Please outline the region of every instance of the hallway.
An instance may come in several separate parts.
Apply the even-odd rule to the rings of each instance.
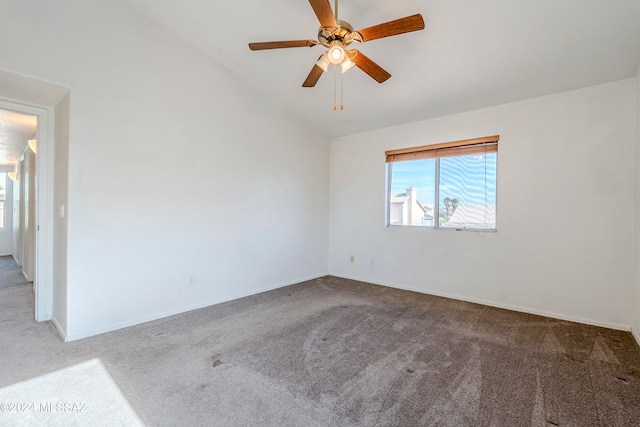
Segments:
[[[4,288],[23,285],[31,285],[26,280],[20,268],[15,261],[12,256],[0,256],[0,288]]]
[[[29,317],[33,318],[34,314],[35,304],[33,290],[29,288],[29,292],[25,292],[27,287],[32,287],[32,283],[26,281],[21,269],[12,256],[0,256],[0,291],[7,291],[0,294],[2,298],[6,298],[10,300],[4,302],[10,306],[20,305],[20,313],[28,313]],[[28,302],[23,296],[29,295]]]

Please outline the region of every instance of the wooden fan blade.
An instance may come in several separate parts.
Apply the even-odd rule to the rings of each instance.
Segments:
[[[363,41],[368,41],[401,34],[425,29],[424,21],[421,14],[414,15],[377,25],[357,31],[362,37]]]
[[[305,87],[314,87],[322,75],[324,71],[318,65],[314,64],[314,66],[309,74],[306,79],[302,86]]]
[[[359,68],[379,83],[382,83],[390,78],[392,76],[390,74],[366,56],[360,52],[354,49],[354,50],[349,51],[349,56],[351,61]]]
[[[328,0],[309,0],[310,3],[322,27],[337,27],[337,24],[334,13]]]
[[[258,50],[275,49],[286,48],[309,47],[315,46],[318,42],[314,40],[292,40],[290,41],[279,41],[265,42],[249,43],[249,48],[254,51]]]

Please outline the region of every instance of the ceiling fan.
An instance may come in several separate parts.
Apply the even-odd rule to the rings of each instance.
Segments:
[[[356,49],[347,50],[347,46],[354,42],[362,43],[373,40],[425,29],[424,21],[421,15],[417,14],[355,31],[349,23],[338,19],[338,0],[335,0],[335,14],[328,0],[309,0],[312,7],[320,23],[320,27],[318,31],[318,40],[296,40],[249,43],[249,48],[254,51],[272,49],[302,47],[312,47],[319,44],[329,49],[318,59],[304,82],[302,87],[314,87],[323,73],[327,71],[330,64],[340,65],[342,74],[355,65],[381,84],[392,76],[389,73]]]

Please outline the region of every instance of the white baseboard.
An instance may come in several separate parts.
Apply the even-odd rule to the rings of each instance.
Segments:
[[[634,328],[632,328],[631,331],[639,346],[640,346],[640,335],[639,331]]]
[[[571,316],[525,307],[472,298],[465,297],[458,295],[428,290],[419,289],[391,283],[385,283],[368,279],[333,273],[328,273],[332,276],[353,280],[404,290],[425,294],[447,298],[484,305],[499,308],[520,312],[563,320],[622,331],[631,331],[631,326],[605,322]],[[635,338],[638,339],[637,333]]]
[[[65,330],[61,326],[57,319],[56,320],[55,316],[51,316],[51,321],[60,335],[62,339],[66,342],[69,341]]]
[[[65,341],[72,341],[97,335],[140,324],[167,317],[199,309],[253,295],[277,289],[302,282],[316,279],[321,277],[325,277],[327,273],[321,274],[286,282],[256,290],[215,299],[192,305],[137,318],[115,323],[92,329],[66,335]]]

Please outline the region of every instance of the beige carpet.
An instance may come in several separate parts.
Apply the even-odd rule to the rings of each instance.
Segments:
[[[27,283],[25,277],[12,256],[0,256],[0,288],[23,285]]]
[[[99,358],[122,394],[121,404],[126,400],[143,423],[150,426],[591,426],[637,426],[640,419],[640,350],[630,333],[583,325],[330,277],[327,277],[75,342],[63,343],[50,325],[33,323],[33,293],[27,285],[0,289],[0,332],[1,352],[0,387],[6,387]],[[88,388],[75,398],[93,402],[94,392]],[[16,414],[0,414],[0,424],[11,425]],[[28,391],[21,399],[45,399]],[[56,398],[70,398],[56,392]]]
[[[0,389],[0,424],[10,426],[57,426],[61,427],[74,426],[144,426],[122,394],[98,358],[89,361],[9,386]]]

